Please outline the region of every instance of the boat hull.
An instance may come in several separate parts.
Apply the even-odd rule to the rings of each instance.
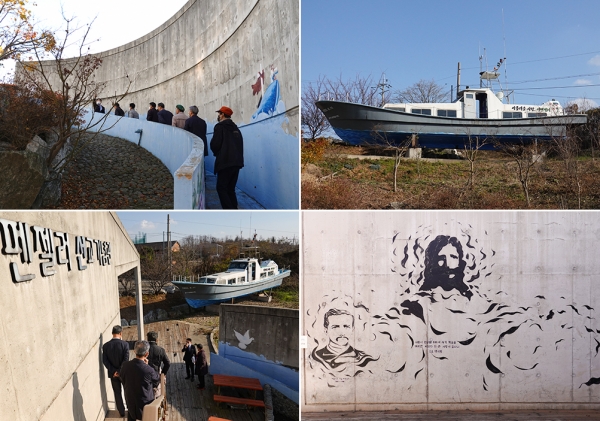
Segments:
[[[231,285],[209,284],[188,282],[176,281],[173,282],[183,293],[188,304],[193,308],[199,308],[252,294],[265,290],[280,286],[283,279],[291,274],[290,270],[284,270],[277,274],[259,281],[236,285]]]
[[[413,134],[417,135],[417,146],[435,148],[449,148],[462,149],[476,146],[476,142],[485,143],[480,149],[494,149],[498,144],[509,143],[530,143],[537,140],[544,141],[565,137],[567,125],[587,123],[586,115],[572,115],[515,119],[466,119],[431,116],[408,113],[363,105],[336,101],[320,101],[316,104],[326,116],[333,129],[342,140],[353,145],[387,143],[395,145],[409,144]]]

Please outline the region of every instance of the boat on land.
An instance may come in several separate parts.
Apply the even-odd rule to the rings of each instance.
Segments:
[[[553,99],[540,105],[526,105],[503,103],[504,95],[502,90],[495,94],[489,87],[467,88],[457,93],[457,99],[450,103],[401,103],[385,104],[382,108],[359,104],[337,101],[317,101],[316,105],[323,112],[337,135],[344,141],[352,145],[373,144],[381,143],[385,144],[435,148],[460,149],[473,147],[477,144],[477,149],[494,149],[501,143],[529,143],[564,138],[568,126],[587,123],[587,116],[583,114],[567,114],[559,102]],[[481,80],[490,80],[499,76],[498,72],[480,72]]]
[[[226,271],[210,275],[199,277],[196,282],[186,281],[173,281],[172,283],[182,291],[188,304],[193,308],[199,308],[267,290],[280,286],[284,278],[288,277],[291,273],[290,269],[282,269],[271,259],[262,260],[258,257],[241,257],[231,261]]]

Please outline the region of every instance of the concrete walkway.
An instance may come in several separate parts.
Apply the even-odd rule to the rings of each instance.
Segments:
[[[222,209],[216,190],[216,177],[213,173],[206,172],[205,175],[206,190],[205,191],[206,209]],[[265,208],[252,198],[236,187],[236,192],[238,203],[238,209],[248,210],[263,209]]]
[[[531,421],[563,421],[600,420],[600,412],[592,410],[530,410],[526,411],[443,411],[409,412],[392,411],[380,412],[342,412],[310,413],[302,412],[301,419],[317,421],[334,421],[338,420],[355,421],[391,420],[408,421]]]

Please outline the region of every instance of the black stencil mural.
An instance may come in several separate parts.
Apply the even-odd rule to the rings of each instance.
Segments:
[[[600,351],[600,330],[592,303],[574,303],[555,289],[533,290],[529,287],[523,288],[518,297],[502,289],[501,285],[512,285],[529,281],[526,276],[504,281],[495,271],[497,252],[485,246],[488,233],[482,238],[472,238],[472,226],[459,224],[453,235],[433,233],[431,227],[422,226],[407,239],[398,233],[393,238],[393,252],[390,271],[395,275],[393,305],[384,310],[364,307],[360,293],[355,297],[332,293],[315,310],[308,310],[306,315],[316,319],[324,314],[337,315],[345,330],[343,343],[353,342],[360,336],[369,347],[366,351],[376,349],[381,351],[376,358],[350,347],[345,354],[335,347],[336,337],[329,337],[330,349],[317,339],[309,357],[311,368],[320,367],[332,371],[344,365],[362,375],[377,375],[382,372],[401,377],[407,383],[427,375],[427,367],[434,361],[453,367],[460,367],[473,375],[470,379],[479,379],[481,389],[490,392],[492,382],[498,388],[497,376],[507,377],[507,381],[518,381],[529,372],[534,376],[557,371],[556,362],[571,357],[571,352],[585,352],[586,346],[573,347],[573,343],[591,341],[593,352],[580,358],[597,358]],[[600,386],[600,375],[591,373],[577,388]],[[565,384],[573,382],[570,374],[564,378]],[[352,314],[359,318],[354,328]],[[334,381],[327,384],[334,386],[341,384]],[[335,301],[346,303],[336,307]]]
[[[312,338],[315,346],[309,356],[309,364],[311,368],[317,369],[319,378],[327,379],[328,384],[332,387],[366,371],[370,372],[368,366],[372,362],[377,361],[379,357],[374,357],[363,351],[352,346],[355,340],[355,331],[363,332],[368,322],[368,310],[363,304],[352,304],[352,297],[325,296],[323,301],[312,316],[313,320],[311,327],[323,335],[319,337],[307,335]],[[311,311],[307,310],[307,316],[311,317]],[[322,330],[318,329],[322,326]]]

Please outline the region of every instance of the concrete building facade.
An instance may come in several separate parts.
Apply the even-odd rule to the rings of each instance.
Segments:
[[[312,212],[303,214],[302,326],[300,339],[307,346],[302,349],[302,412],[412,410],[600,409],[600,263],[596,245],[600,237],[600,222],[597,212]]]
[[[102,360],[101,346],[112,338],[111,328],[121,322],[117,276],[135,267],[139,278],[139,255],[116,214],[111,212],[64,212],[0,212],[0,282],[2,286],[0,297],[0,372],[4,402],[0,420],[12,421],[103,420],[108,409],[114,409],[114,397]]]

